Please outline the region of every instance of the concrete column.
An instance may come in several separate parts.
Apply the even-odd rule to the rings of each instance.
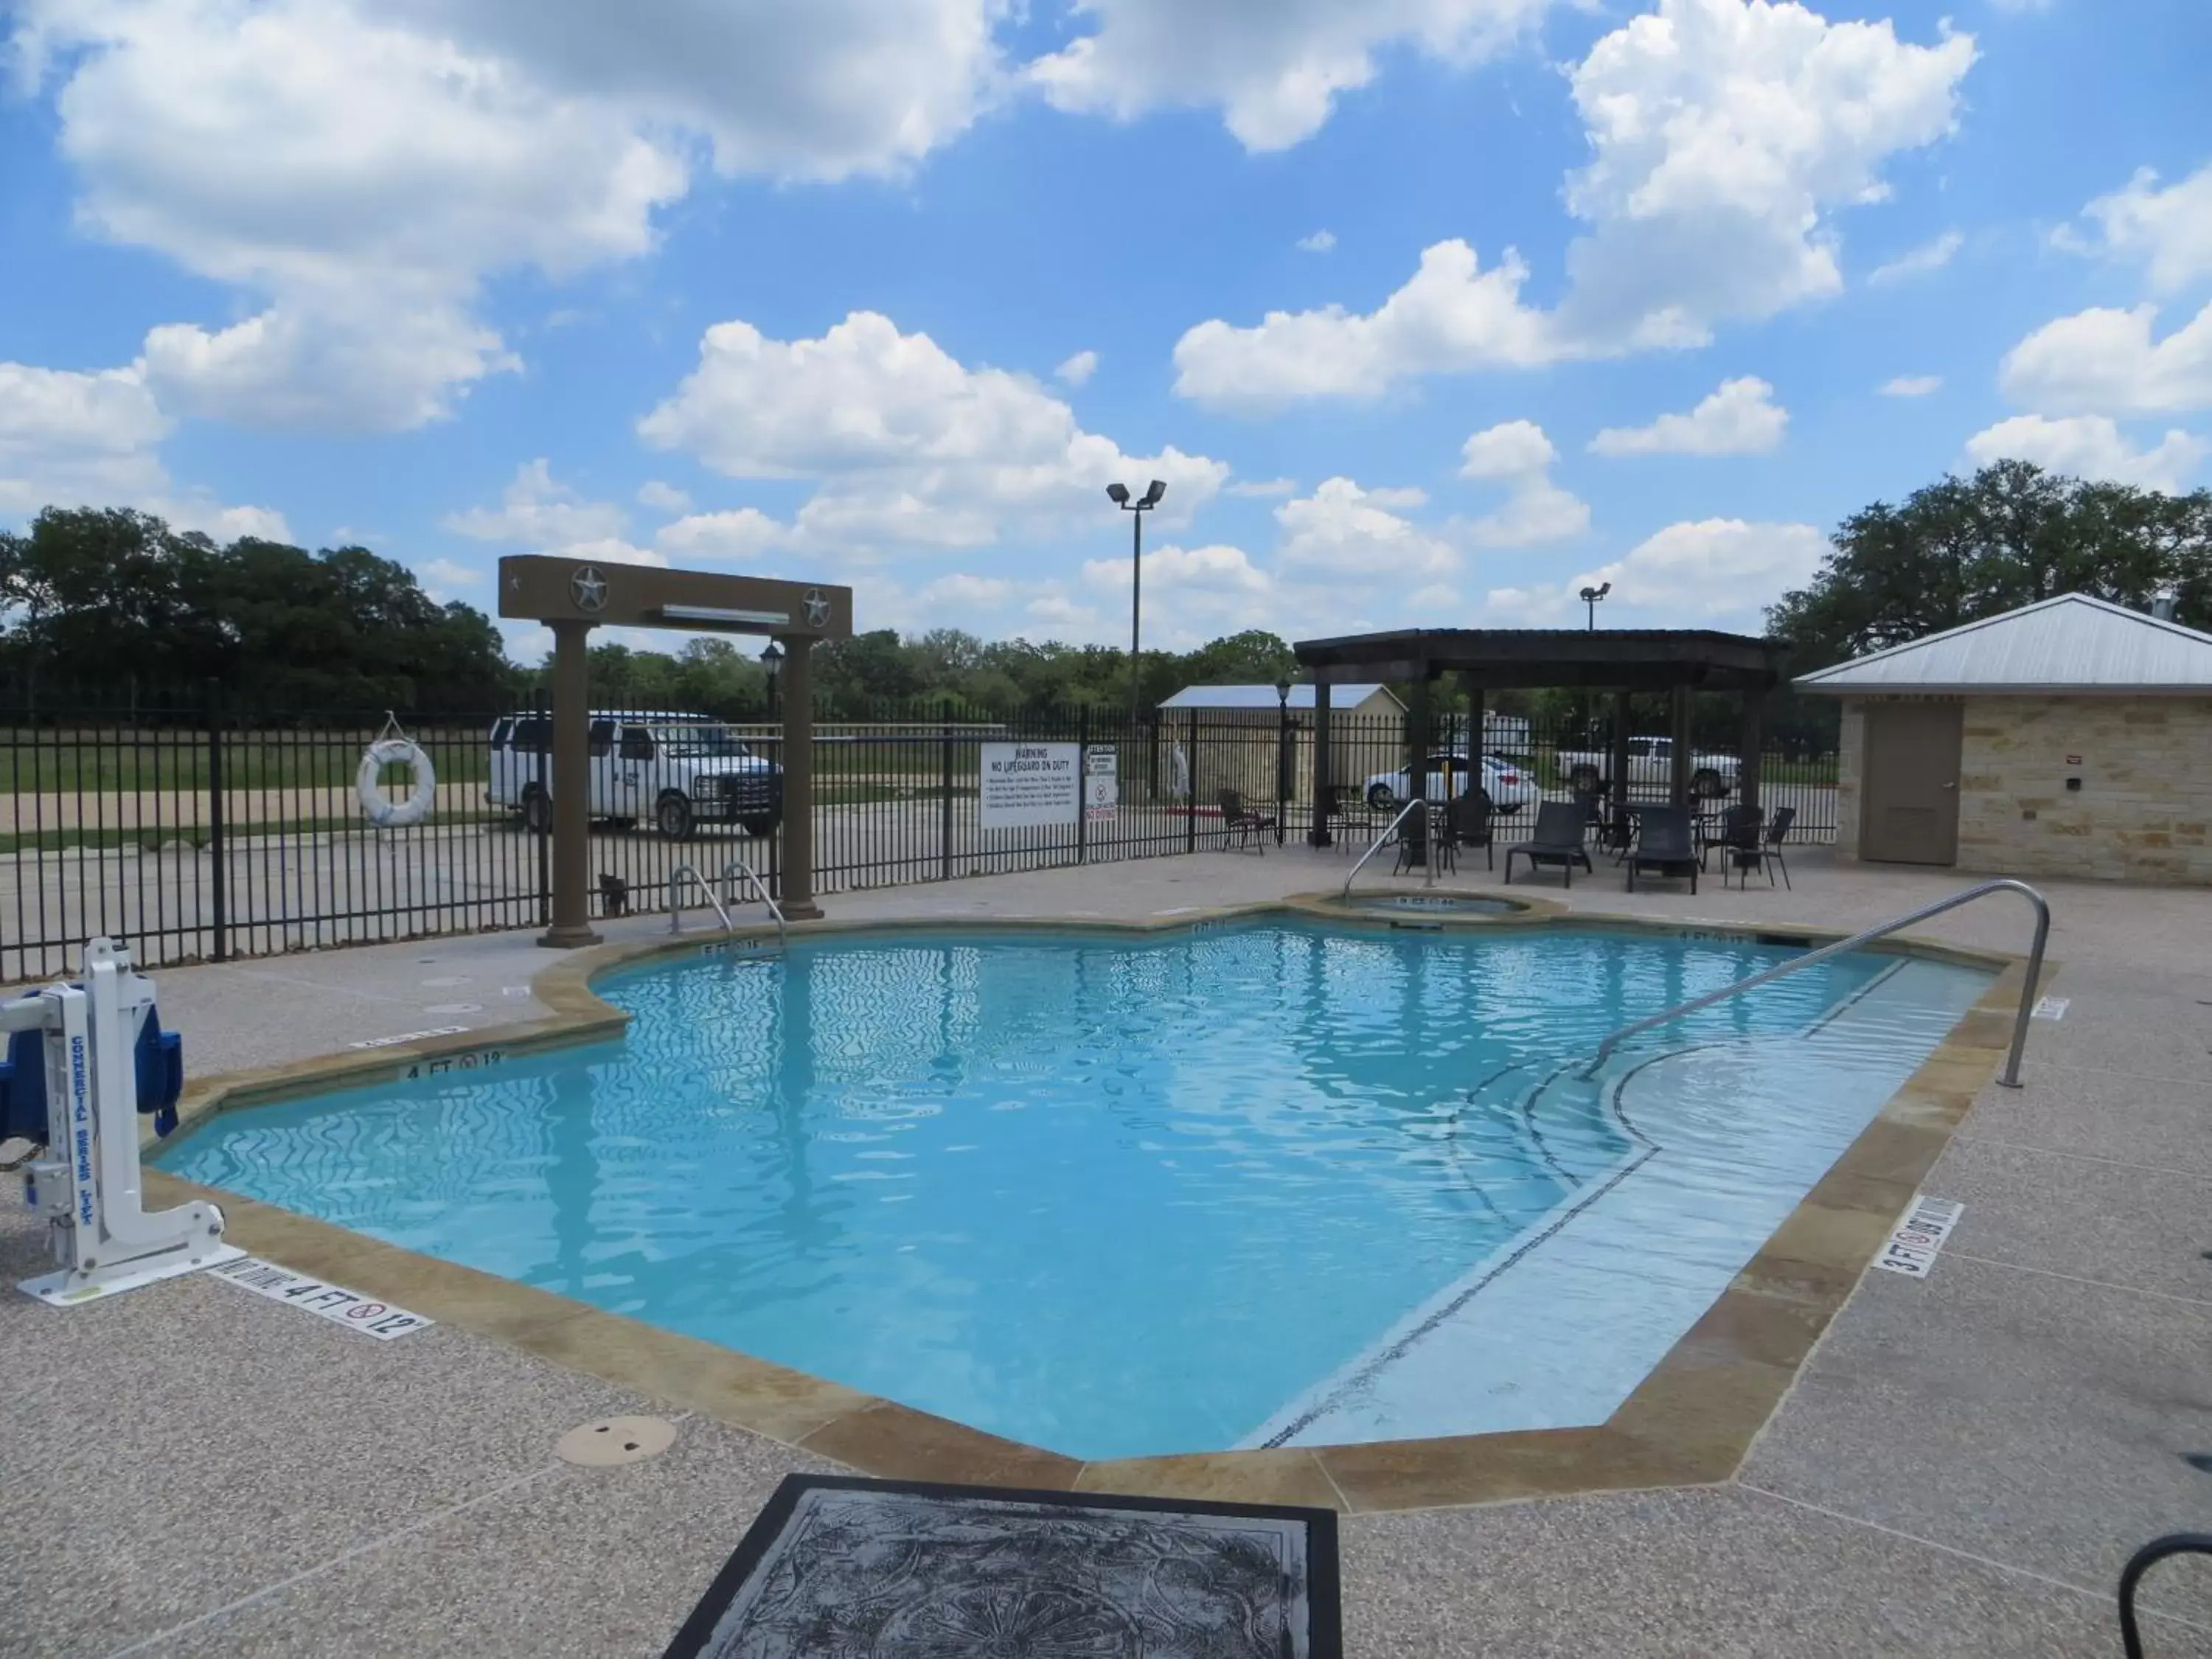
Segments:
[[[1670,802],[1676,807],[1688,805],[1692,756],[1690,741],[1692,694],[1687,684],[1678,684],[1672,688],[1670,708],[1671,762]]]
[[[587,653],[590,623],[563,619],[550,623],[555,637],[553,678],[553,732],[549,750],[553,817],[551,924],[538,943],[547,947],[564,949],[594,945],[601,937],[589,927],[589,727]]]
[[[1311,801],[1311,819],[1308,838],[1310,846],[1324,848],[1334,843],[1328,824],[1327,807],[1334,783],[1331,684],[1318,680],[1315,685],[1315,734]]]
[[[1766,692],[1762,689],[1747,689],[1743,695],[1742,717],[1739,748],[1739,803],[1749,806],[1761,805],[1761,776],[1760,760],[1763,740],[1763,713]]]
[[[814,850],[813,738],[811,690],[811,637],[788,636],[779,639],[787,654],[781,672],[783,726],[781,908],[788,920],[816,919],[823,915],[813,896]]]
[[[1431,680],[1426,664],[1421,665],[1421,672],[1410,688],[1409,705],[1407,722],[1407,772],[1411,799],[1426,800],[1429,771],[1428,759],[1431,738]]]

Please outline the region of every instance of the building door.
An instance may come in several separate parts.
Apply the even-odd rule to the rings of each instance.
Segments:
[[[1963,705],[1953,701],[1916,703],[1869,704],[1865,714],[1863,798],[1860,855],[1868,860],[1945,866],[1956,863]]]

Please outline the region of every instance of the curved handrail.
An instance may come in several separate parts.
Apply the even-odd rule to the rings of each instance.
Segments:
[[[678,890],[684,878],[689,878],[699,889],[708,903],[715,911],[726,933],[734,933],[733,924],[723,902],[697,869],[691,865],[684,864],[675,867],[670,872],[667,883],[671,933],[681,933]]]
[[[750,881],[777,926],[780,949],[787,948],[787,928],[784,915],[759,875],[741,855],[733,855],[722,871],[722,880],[726,884],[733,870]]]
[[[2013,878],[1990,880],[1844,939],[1790,959],[1776,966],[1616,1030],[1601,1042],[1593,1060],[1581,1075],[1592,1079],[1623,1040],[1837,955],[1856,949],[1874,940],[1994,892],[2010,890],[2022,895],[2034,908],[2037,920],[2027,972],[2004,1072],[1998,1080],[2004,1087],[2020,1088],[2019,1070],[2040,978],[2050,924],[2049,905],[2037,889]]]
[[[1389,842],[1389,838],[1416,809],[1425,809],[1430,804],[1424,799],[1416,799],[1407,803],[1355,863],[1348,875],[1341,890],[1340,896],[1349,896],[1353,882],[1361,870]]]

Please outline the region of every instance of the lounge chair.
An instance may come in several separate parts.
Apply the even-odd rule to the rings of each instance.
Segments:
[[[1730,867],[1742,872],[1759,866],[1761,860],[1761,836],[1764,823],[1763,809],[1755,805],[1741,805],[1729,807],[1721,816],[1719,833],[1705,838],[1699,850],[1701,869],[1710,869],[1710,854],[1717,848],[1723,851],[1724,887]]]
[[[1256,844],[1263,856],[1267,838],[1275,831],[1277,817],[1250,806],[1236,789],[1220,789],[1218,798],[1222,817],[1225,848],[1228,836],[1237,835],[1240,848],[1248,848]]]
[[[1455,842],[1448,826],[1442,826],[1431,836],[1431,820],[1438,816],[1433,805],[1429,811],[1410,813],[1401,825],[1395,841],[1397,853],[1393,875],[1419,867],[1425,869],[1431,856],[1437,860],[1439,867],[1449,866],[1455,870]]]
[[[1792,890],[1786,864],[1781,848],[1794,823],[1797,810],[1792,805],[1778,809],[1766,830],[1760,860],[1771,886],[1773,869],[1778,866],[1782,869],[1785,890]]]
[[[1531,872],[1551,864],[1562,867],[1565,886],[1571,888],[1571,868],[1577,863],[1589,874],[1595,871],[1583,842],[1587,814],[1584,808],[1573,803],[1551,802],[1541,804],[1530,840],[1508,847],[1504,880],[1510,884],[1516,854],[1527,858]]]
[[[1486,854],[1486,868],[1494,870],[1494,837],[1492,822],[1492,805],[1486,791],[1479,787],[1466,791],[1449,803],[1445,814],[1449,838],[1454,848],[1482,848]]]
[[[1651,806],[1640,812],[1637,844],[1626,857],[1628,890],[1635,890],[1639,871],[1649,871],[1663,878],[1686,878],[1693,895],[1697,892],[1699,862],[1693,843],[1689,808],[1669,806]]]

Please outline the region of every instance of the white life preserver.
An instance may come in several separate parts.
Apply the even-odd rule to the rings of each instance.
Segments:
[[[377,827],[407,827],[421,823],[428,816],[434,802],[436,782],[434,769],[428,754],[413,742],[404,738],[384,738],[372,744],[365,752],[357,772],[356,793],[367,818]],[[410,785],[409,794],[396,800],[386,796],[380,787],[380,770],[387,764],[400,764],[410,768]]]

